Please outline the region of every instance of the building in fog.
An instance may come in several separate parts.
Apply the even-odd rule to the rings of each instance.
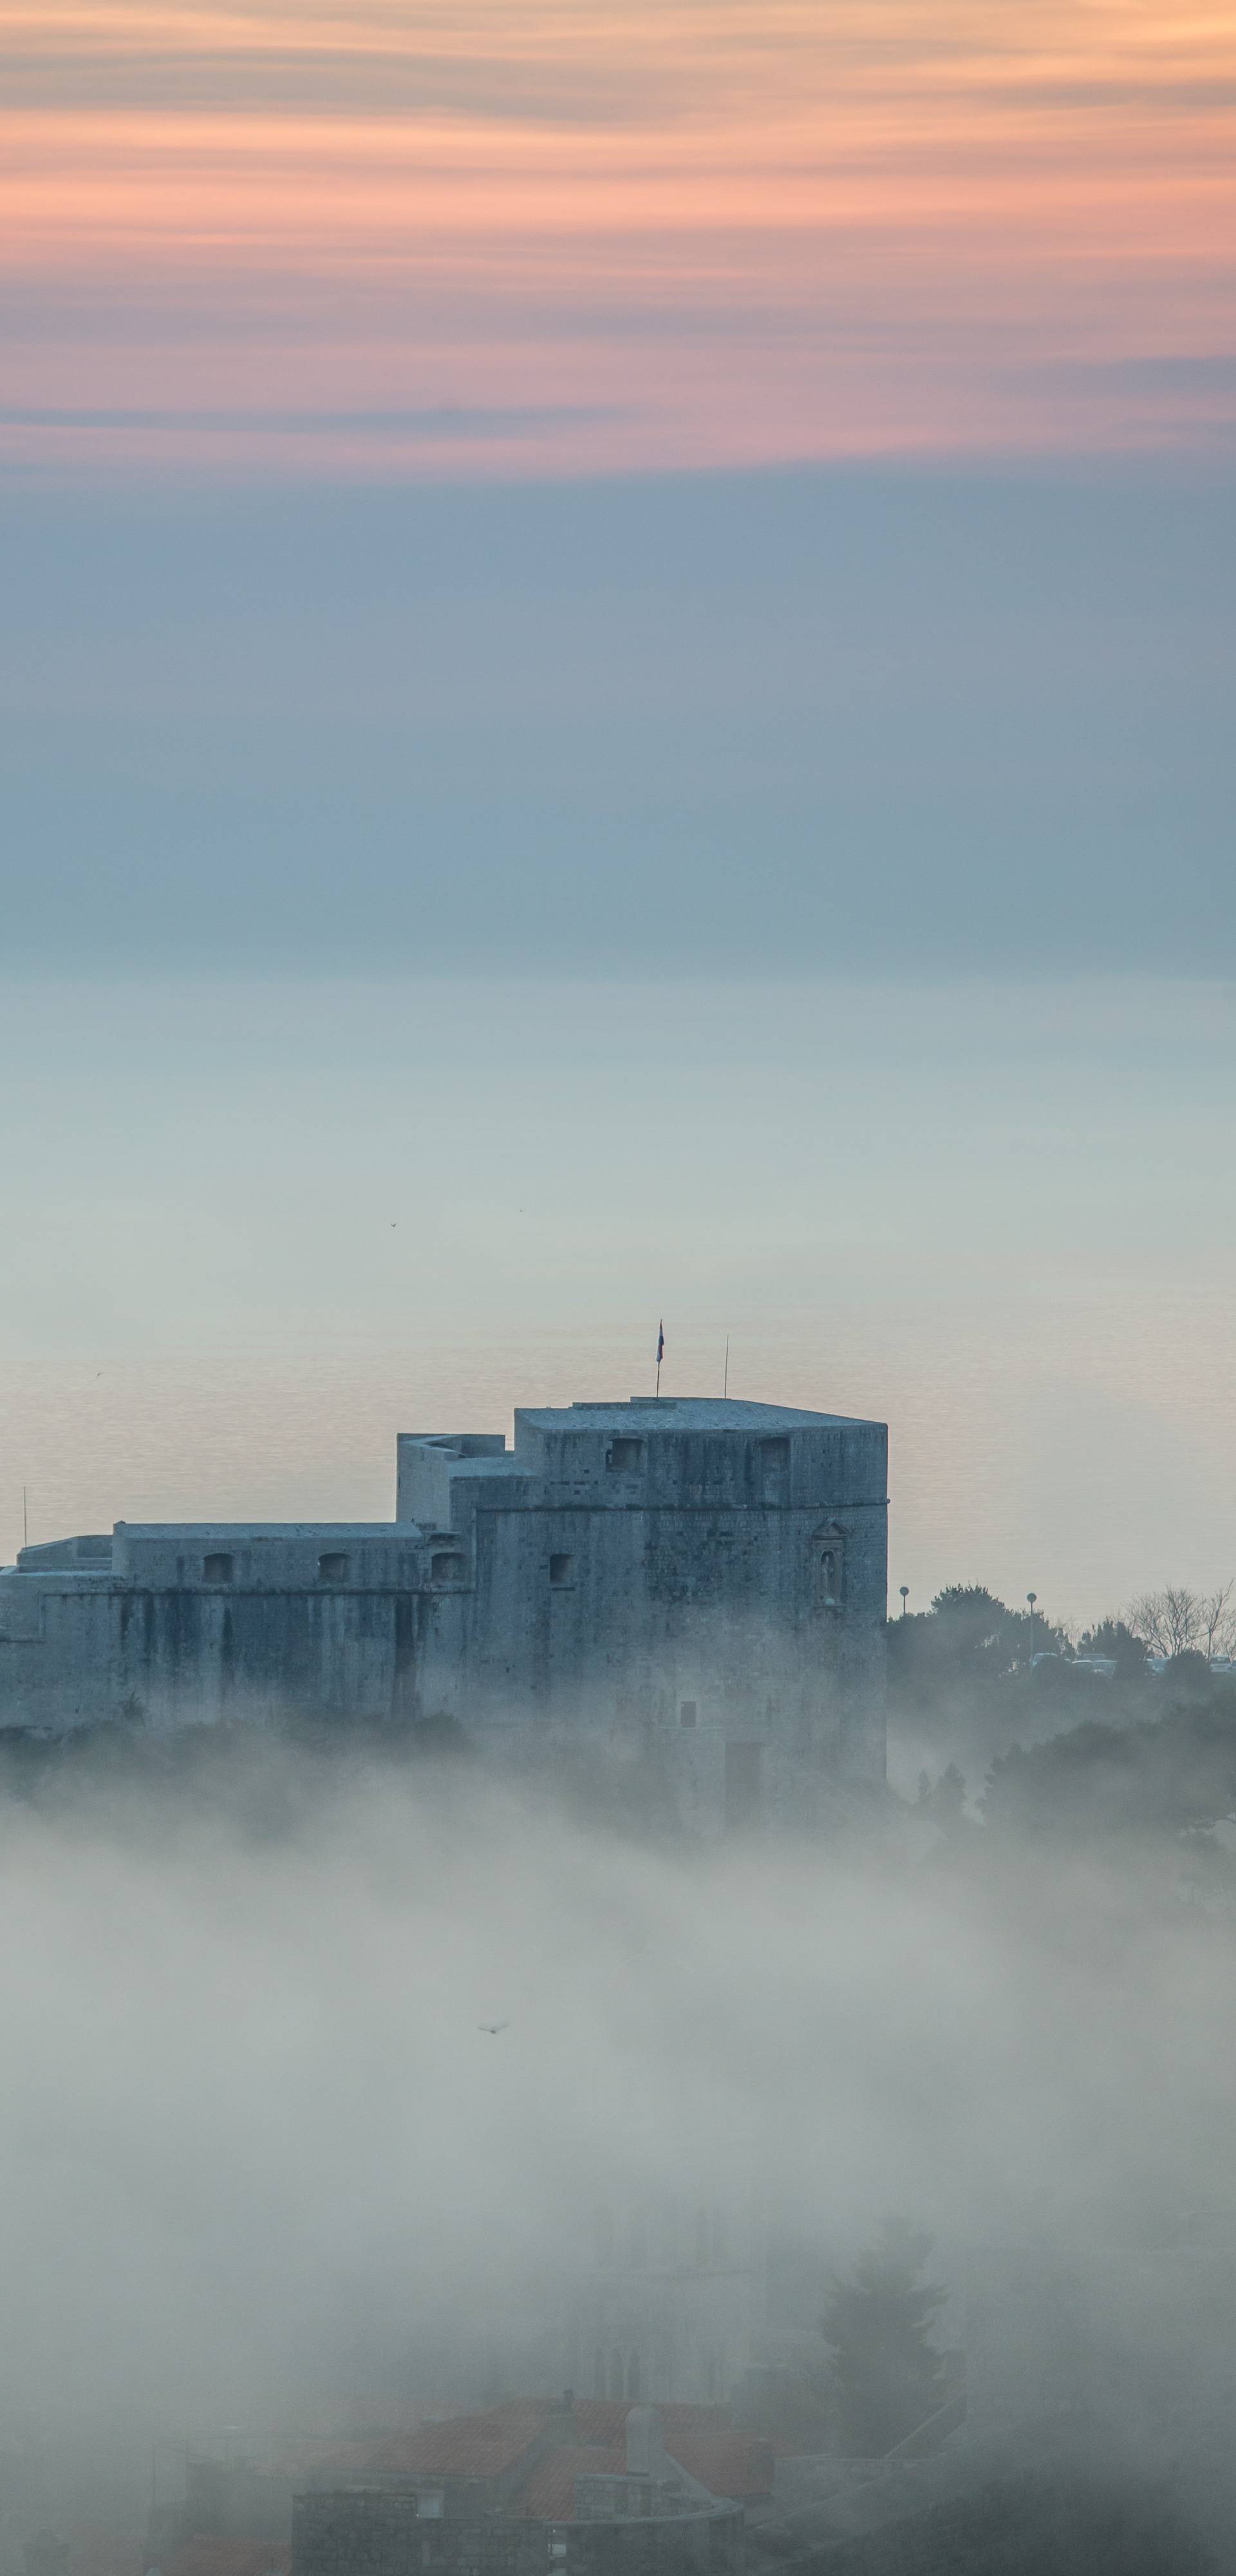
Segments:
[[[399,2464],[359,2475],[352,2465],[345,2483],[302,2490],[292,2500],[291,2576],[423,2576],[544,2576],[552,2568],[571,2576],[743,2576],[746,2497],[763,2503],[771,2490],[772,2460],[766,2445],[706,2420],[708,2411],[580,2404],[569,2390],[557,2405],[516,2404],[427,2429],[402,2446]]]
[[[524,2398],[465,2415],[445,2408],[436,2418],[375,2438],[251,2448],[215,2456],[186,2454],[183,2493],[153,2507],[143,2560],[161,2576],[284,2576],[289,2540],[292,2576],[474,2576],[543,2576],[554,2567],[574,2576],[741,2576],[746,2515],[769,2507],[774,2461],[768,2443],[731,2426],[725,2409],[684,2405],[657,2409],[579,2400],[568,2390],[560,2399]]]
[[[565,2363],[572,2384],[596,2398],[691,2402],[707,2405],[728,2400],[757,2355],[766,2321],[767,2246],[764,2226],[754,2203],[701,2197],[688,2201],[668,2196],[596,2207],[589,2246],[570,2295]]]
[[[398,1437],[395,1520],[382,1524],[135,1524],[26,1549],[0,1577],[0,1725],[51,1732],[126,1715],[159,1726],[219,1720],[451,1721],[513,1753],[554,1736],[649,1761],[677,1813],[703,1827],[783,1816],[810,1823],[838,1783],[882,1780],[887,1434],[879,1423],[735,1400],[655,1399],[517,1411],[511,1448],[500,1434],[408,1434]]]

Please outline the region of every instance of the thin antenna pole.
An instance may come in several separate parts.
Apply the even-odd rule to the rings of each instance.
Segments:
[[[730,1338],[727,1333],[725,1347],[724,1379],[723,1386],[723,1395],[728,1398],[728,1369]]]

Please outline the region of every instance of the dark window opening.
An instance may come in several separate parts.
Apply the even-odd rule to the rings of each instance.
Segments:
[[[234,1560],[230,1553],[213,1553],[205,1556],[203,1564],[203,1581],[208,1584],[228,1584],[233,1580]]]
[[[318,1557],[318,1580],[324,1582],[347,1582],[350,1574],[350,1557],[344,1552],[325,1552]]]
[[[680,1704],[679,1721],[681,1726],[687,1728],[694,1728],[697,1722],[698,1704],[693,1700],[685,1700]]]
[[[466,1560],[461,1553],[441,1551],[431,1555],[430,1568],[431,1580],[444,1583],[464,1580],[466,1572]]]
[[[791,1455],[789,1437],[777,1437],[764,1440],[759,1445],[759,1458],[762,1500],[766,1503],[780,1503],[788,1500]]]
[[[829,1548],[822,1552],[820,1560],[820,1592],[825,1606],[834,1607],[840,1604],[840,1556],[836,1549]]]
[[[725,1822],[728,1829],[739,1829],[753,1822],[759,1813],[761,1783],[762,1745],[749,1743],[727,1743],[726,1748],[725,1775]]]
[[[622,1472],[635,1472],[643,1465],[644,1442],[640,1439],[622,1436],[612,1441],[606,1454],[606,1464],[610,1470]]]
[[[573,1560],[571,1554],[563,1552],[551,1554],[549,1562],[550,1585],[556,1588],[570,1586],[572,1579]]]

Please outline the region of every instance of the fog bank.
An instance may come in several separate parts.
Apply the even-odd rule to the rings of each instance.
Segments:
[[[642,1841],[458,1768],[317,1770],[300,1756],[252,1747],[217,1796],[97,1780],[0,1804],[0,2155],[3,2159],[0,2389],[10,2441],[109,2427],[135,2441],[227,2423],[309,2423],[378,2388],[469,2394],[431,2384],[442,2353],[513,2351],[502,2320],[552,2319],[600,2203],[756,2196],[771,2232],[845,2262],[890,2208],[932,2229],[960,2322],[967,2248],[1050,2241],[1099,2268],[1223,2219],[1234,2086],[1224,2030],[1236,1945],[1231,1907],[1192,1900],[1178,1859],[1117,1847],[1101,1861],[977,1832],[959,1855],[898,1813],[819,1846],[688,1849]]]

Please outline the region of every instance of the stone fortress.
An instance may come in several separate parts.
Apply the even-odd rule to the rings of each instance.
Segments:
[[[0,1726],[46,1734],[124,1716],[157,1727],[210,1721],[455,1724],[511,1754],[557,1736],[651,1759],[674,1811],[703,1829],[781,1816],[809,1823],[838,1783],[883,1780],[883,1628],[886,1606],[887,1431],[882,1423],[728,1399],[653,1398],[516,1411],[513,1447],[499,1434],[400,1434],[394,1521],[368,1524],[134,1524],[27,1548],[0,1576]]]

